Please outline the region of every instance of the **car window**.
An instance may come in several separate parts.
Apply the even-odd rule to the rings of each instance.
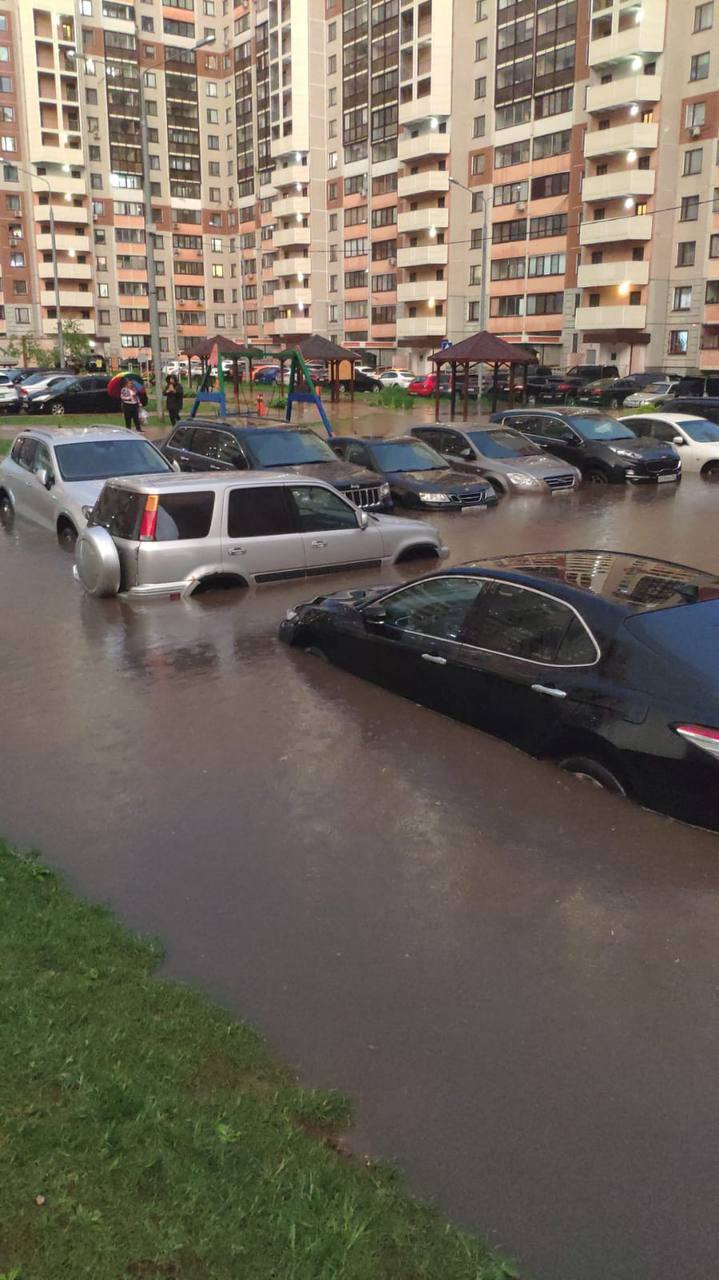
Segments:
[[[689,414],[694,413],[698,414],[712,422],[719,424],[719,404],[714,404],[700,403],[689,401],[680,401],[672,402],[672,410]]]
[[[206,429],[199,427],[195,427],[192,439],[192,452],[200,456],[216,458],[216,445],[215,438],[217,433],[212,429]]]
[[[293,486],[290,491],[297,515],[297,526],[303,532],[318,532],[357,528],[357,518],[355,510],[335,493],[318,485]]]
[[[576,438],[572,429],[559,419],[539,416],[527,418],[524,429],[548,439],[570,443]]]
[[[633,430],[642,437],[646,437],[652,434],[652,419],[639,418],[633,415],[631,419],[631,425]]]
[[[185,449],[189,448],[189,439],[192,429],[188,426],[181,426],[176,428],[169,438],[167,443],[167,447],[179,449]]]
[[[207,537],[211,525],[215,499],[215,492],[191,492],[160,495],[157,512],[158,516],[155,537],[155,541],[166,541],[200,539]]]
[[[434,578],[399,591],[379,603],[385,612],[385,624],[406,631],[442,639],[458,641],[465,618],[486,584],[479,578],[452,576],[445,578]]]
[[[442,433],[442,444],[440,447],[440,452],[456,457],[460,457],[466,452],[469,447],[467,442],[460,434],[450,431],[446,431]]]
[[[46,446],[38,443],[32,465],[32,469],[35,474],[44,468],[50,475],[54,472],[50,453]]]
[[[509,583],[495,583],[482,597],[468,619],[461,636],[462,641],[472,646],[511,657],[539,663],[552,664],[581,665],[594,662],[597,656],[595,646],[582,623],[580,627],[586,637],[586,644],[575,630],[570,634],[571,625],[578,620],[576,613],[564,603],[542,593]],[[570,660],[559,659],[562,651],[570,654]]]
[[[603,442],[601,441],[635,438],[635,433],[624,423],[620,423],[617,419],[597,414],[590,416],[578,412],[573,414],[569,418],[569,422],[585,440]]]
[[[719,396],[719,378],[715,377],[708,377],[706,385],[706,395],[710,397]]]
[[[358,443],[352,442],[345,447],[344,454],[345,459],[349,462],[364,466],[370,466],[370,458],[366,448]]]
[[[106,479],[117,476],[164,473],[172,470],[171,465],[150,442],[142,438],[132,439],[118,437],[106,440],[80,441],[55,446],[55,451],[59,470],[63,479],[70,482],[97,479]]]
[[[224,463],[229,464],[239,469],[246,469],[246,463],[237,439],[228,432],[216,432],[214,443],[214,454],[209,455]]]
[[[651,436],[655,439],[665,442],[671,443],[675,437],[679,436],[681,433],[677,428],[669,424],[654,421],[651,425]]]
[[[254,488],[244,487],[234,489],[229,493],[227,532],[230,538],[242,538],[281,535],[295,532],[295,524],[286,488],[282,486],[258,486]]]
[[[20,437],[15,443],[12,452],[12,460],[25,469],[31,470],[37,447],[37,442],[31,437]]]
[[[96,503],[89,524],[105,527],[113,536],[129,540],[135,540],[138,534],[142,515],[145,505],[145,495],[125,488],[111,485],[105,485]]]

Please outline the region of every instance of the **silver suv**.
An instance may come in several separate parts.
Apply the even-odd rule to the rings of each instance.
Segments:
[[[199,587],[210,585],[248,585],[323,574],[355,567],[378,569],[406,558],[447,555],[437,530],[424,522],[368,513],[358,509],[326,482],[283,473],[235,472],[229,475],[195,474],[115,479],[106,484],[77,543],[75,573],[90,595],[109,596],[122,592],[134,597],[188,596]]]
[[[95,503],[108,477],[143,474],[174,473],[173,467],[149,441],[123,427],[90,427],[86,428],[47,429],[35,428],[24,431],[16,438],[9,456],[0,463],[0,510],[6,515],[16,513],[56,532],[61,545],[72,547],[79,531],[86,525],[86,513]]]

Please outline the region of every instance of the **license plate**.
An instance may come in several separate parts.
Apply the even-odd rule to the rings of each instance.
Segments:
[[[462,505],[460,509],[462,514],[466,514],[478,511],[487,511],[488,509],[486,502],[484,500],[482,503]]]
[[[667,474],[663,475],[660,475],[657,477],[658,483],[672,482],[676,482],[679,478],[677,474]]]

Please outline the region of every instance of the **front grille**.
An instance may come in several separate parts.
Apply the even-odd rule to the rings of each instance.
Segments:
[[[679,468],[680,464],[679,460],[666,459],[648,460],[639,465],[650,474],[672,474]]]
[[[550,490],[555,491],[569,489],[574,487],[575,477],[571,474],[560,475],[545,477],[545,481]]]
[[[346,497],[358,507],[363,508],[377,507],[383,504],[381,489],[378,485],[377,486],[358,488],[353,487],[343,491]]]
[[[462,506],[473,505],[480,505],[484,503],[486,498],[486,493],[482,490],[477,492],[471,492],[458,495],[451,495],[451,499],[452,503]]]

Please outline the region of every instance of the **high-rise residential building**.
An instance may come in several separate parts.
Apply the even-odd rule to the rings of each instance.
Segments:
[[[419,370],[444,339],[457,341],[485,325],[500,335],[538,347],[546,363],[615,362],[621,369],[719,367],[719,0],[254,0],[136,0],[0,0],[0,281],[3,290],[0,335],[53,337],[58,323],[49,204],[54,212],[60,319],[74,323],[113,359],[149,351],[147,224],[143,192],[140,89],[147,122],[161,344],[169,356],[216,332],[277,348],[313,331]]]

